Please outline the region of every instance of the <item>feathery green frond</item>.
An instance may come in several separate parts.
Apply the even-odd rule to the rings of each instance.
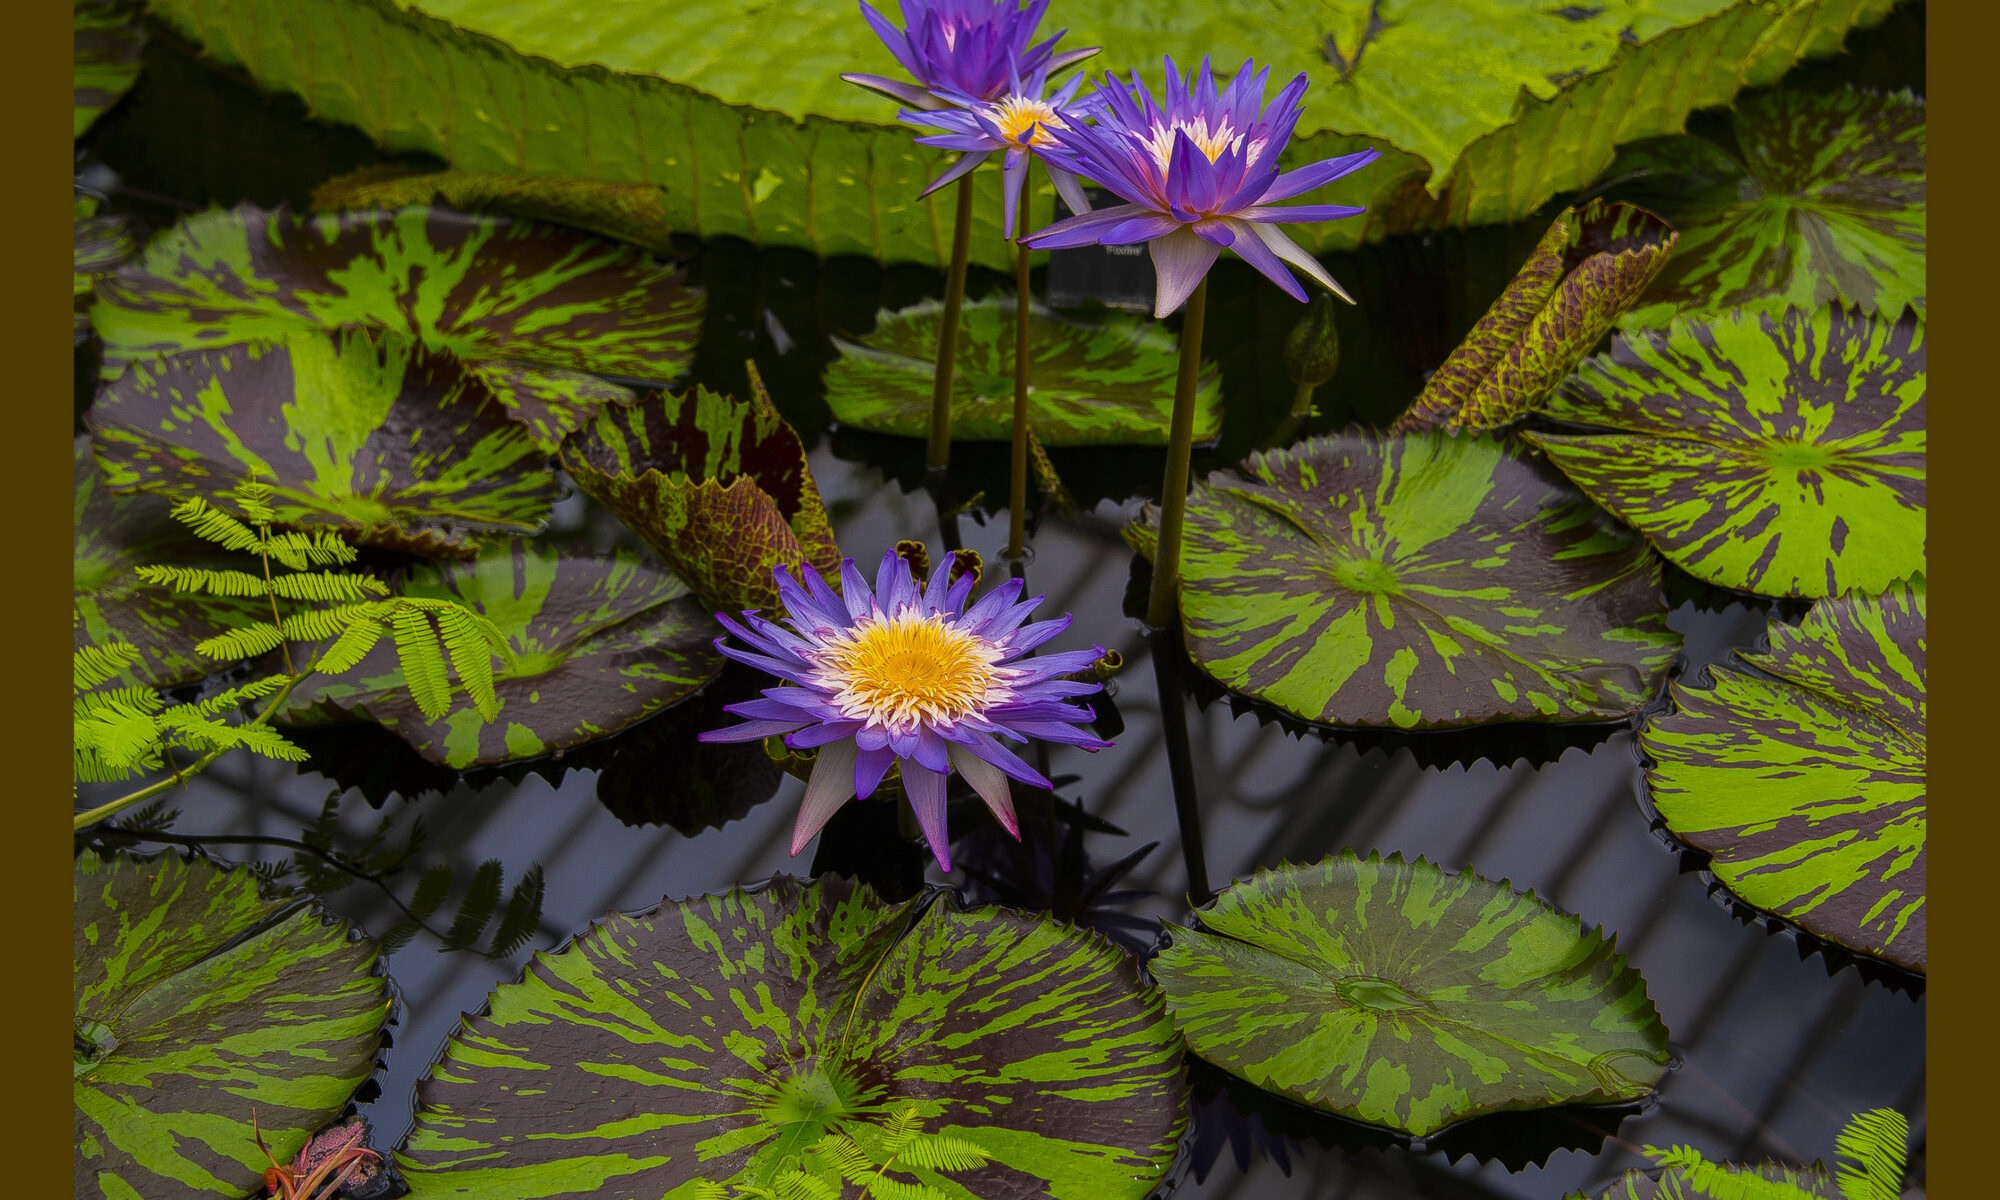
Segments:
[[[843,1178],[850,1183],[864,1185],[879,1172],[876,1164],[850,1137],[840,1133],[828,1133],[813,1149],[813,1153],[830,1160]]]
[[[185,525],[198,537],[232,551],[256,552],[261,544],[258,535],[234,517],[214,507],[197,496],[177,503],[171,511],[171,516]]]
[[[431,620],[421,609],[403,604],[391,613],[391,626],[395,639],[399,662],[412,697],[419,709],[428,719],[436,720],[450,709],[451,690],[444,658],[437,644]]]
[[[1773,1178],[1729,1164],[1711,1162],[1693,1147],[1683,1145],[1664,1149],[1650,1146],[1644,1147],[1644,1152],[1663,1168],[1659,1194],[1669,1200],[1817,1200],[1813,1192],[1787,1179]]]
[[[385,630],[383,621],[372,615],[363,615],[354,619],[320,655],[315,667],[317,671],[328,674],[339,674],[355,666],[377,645]]]
[[[194,706],[197,711],[210,715],[218,714],[272,694],[281,689],[291,676],[279,673],[246,683],[224,691],[213,697],[197,702]]]
[[[233,725],[213,720],[202,715],[190,704],[169,709],[158,718],[162,730],[177,735],[183,742],[208,749],[246,749],[263,756],[286,761],[301,762],[309,758],[309,754],[286,739],[271,726],[247,724]]]
[[[917,1168],[940,1171],[963,1171],[977,1169],[990,1161],[991,1156],[981,1147],[967,1140],[948,1135],[920,1133],[898,1148],[897,1163],[900,1168]]]
[[[877,1175],[868,1182],[866,1190],[870,1200],[946,1200],[948,1194],[936,1187],[922,1182],[903,1181]]]
[[[135,568],[136,575],[145,582],[181,593],[206,594],[235,597],[252,597],[265,596],[269,590],[262,576],[245,571],[182,566],[145,565]]]
[[[1844,1200],[1896,1200],[1901,1195],[1909,1129],[1907,1118],[1893,1109],[1882,1108],[1855,1115],[1836,1138],[1836,1150],[1841,1159],[1837,1169],[1836,1180]]]
[[[300,641],[315,641],[338,637],[347,627],[349,623],[367,616],[380,616],[399,603],[395,601],[365,601],[352,604],[338,604],[330,608],[308,609],[291,614],[285,618],[282,628],[286,639]]]
[[[271,590],[280,598],[327,603],[336,602],[363,602],[371,598],[390,595],[390,589],[380,581],[369,576],[328,571],[306,572],[302,571],[275,576],[271,581]]]
[[[277,517],[272,502],[274,491],[273,486],[252,476],[239,482],[231,492],[231,498],[245,519],[252,524],[268,526],[276,523]]]
[[[101,644],[86,644],[73,650],[73,691],[80,691],[97,686],[115,677],[140,660],[140,654],[137,648],[126,642],[109,642]]]
[[[277,648],[284,640],[277,627],[265,620],[228,630],[199,642],[196,648],[199,653],[220,660],[238,660],[252,658]]]
[[[479,625],[484,619],[462,607],[452,606],[435,612],[442,638],[460,682],[484,719],[491,723],[499,718],[500,705],[494,686],[491,642]]]

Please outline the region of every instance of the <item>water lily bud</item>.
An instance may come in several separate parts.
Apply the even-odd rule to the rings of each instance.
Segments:
[[[1330,293],[1319,292],[1309,304],[1306,314],[1287,337],[1283,358],[1292,381],[1301,387],[1317,387],[1334,377],[1339,357],[1338,339],[1333,316],[1333,299]]]

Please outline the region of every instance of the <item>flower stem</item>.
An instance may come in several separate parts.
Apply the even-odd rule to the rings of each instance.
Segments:
[[[1007,556],[1018,561],[1025,555],[1025,511],[1027,502],[1028,420],[1030,305],[1030,251],[1019,242],[1026,230],[1033,161],[1031,156],[1023,167],[1017,210],[1014,372],[1014,388],[1011,471],[1009,505],[1010,518]]]
[[[1271,436],[1270,441],[1272,445],[1282,445],[1288,443],[1304,419],[1311,414],[1312,404],[1316,391],[1316,384],[1298,384],[1293,407]]]
[[[942,472],[949,463],[952,387],[966,274],[973,201],[973,172],[959,180],[951,259],[948,271],[934,373],[932,407],[926,463],[931,472]]]
[[[79,832],[124,810],[167,792],[203,770],[234,747],[225,746],[214,749],[185,769],[177,770],[167,778],[74,816],[72,832]],[[278,710],[294,688],[316,669],[316,665],[303,672],[292,675],[265,707],[245,727],[256,727],[265,724]]]
[[[1193,419],[1200,364],[1208,279],[1205,275],[1186,302],[1181,336],[1179,367],[1161,499],[1161,515],[1146,622],[1156,629],[1170,627],[1176,620],[1181,537],[1188,483]]]
[[[1209,888],[1187,718],[1184,678],[1185,652],[1179,632],[1161,627],[1151,635],[1151,650],[1161,710],[1162,727],[1184,863],[1188,876],[1188,897],[1197,908],[1215,897]]]

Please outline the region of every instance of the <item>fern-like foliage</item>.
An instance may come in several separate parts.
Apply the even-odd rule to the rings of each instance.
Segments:
[[[1841,1159],[1836,1178],[1843,1200],[1897,1200],[1901,1193],[1906,1160],[1909,1128],[1907,1119],[1894,1110],[1883,1108],[1856,1115],[1836,1138],[1836,1150]]]
[[[1823,1200],[1823,1191],[1810,1183],[1810,1176],[1786,1168],[1776,1176],[1742,1165],[1711,1162],[1692,1146],[1645,1147],[1644,1153],[1662,1168],[1656,1195],[1667,1200]],[[1908,1122],[1901,1114],[1889,1109],[1879,1109],[1855,1115],[1836,1137],[1836,1149],[1842,1160],[1836,1180],[1842,1200],[1895,1200],[1901,1193],[1907,1150]]]

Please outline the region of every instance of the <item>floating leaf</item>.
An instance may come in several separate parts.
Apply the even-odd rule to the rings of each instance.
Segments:
[[[157,238],[117,276],[102,283],[92,317],[106,346],[106,373],[113,376],[131,358],[290,337],[310,330],[357,329],[395,333],[466,360],[501,358],[659,381],[675,378],[692,359],[704,305],[703,293],[687,285],[683,272],[633,247],[527,222],[427,208],[303,215],[241,207],[198,214]]]
[[[103,112],[117,102],[137,79],[147,35],[138,15],[139,4],[118,3],[113,0],[74,0],[74,58],[73,137],[80,138]]]
[[[1392,427],[1396,432],[1435,427],[1451,431],[1496,429],[1513,421],[1557,387],[1655,277],[1673,249],[1677,235],[1661,219],[1641,209],[1592,201],[1581,210],[1565,209],[1532,252],[1518,275],[1431,378],[1410,410]]]
[[[835,579],[841,557],[797,433],[782,419],[753,375],[753,399],[747,404],[699,388],[683,395],[655,394],[629,407],[606,406],[563,446],[562,463],[580,487],[634,530],[679,574],[710,609],[779,608],[772,567],[808,563]]]
[[[634,917],[612,915],[558,954],[537,954],[519,982],[497,988],[484,1015],[468,1019],[418,1089],[419,1114],[400,1161],[418,1193],[514,1200],[577,1195],[737,1195],[802,1173],[842,1194],[842,1162],[908,1190],[920,1183],[963,1197],[1144,1197],[1166,1174],[1187,1116],[1179,1053],[1157,992],[1142,987],[1130,958],[1102,939],[1041,916],[994,908],[957,912],[933,893],[894,908],[838,878],[807,884],[781,876],[758,889],[671,903]]]
[[[637,245],[661,254],[673,254],[672,228],[666,219],[667,189],[658,183],[636,183],[489,172],[453,171],[419,174],[385,174],[383,168],[372,167],[326,182],[314,192],[313,207],[320,210],[396,208],[413,205],[439,205],[464,211],[488,211],[577,228]]]
[[[1285,450],[1252,455],[1239,474],[1219,471],[1191,492],[1186,510],[1180,595],[1187,644],[1195,660],[1224,685],[1311,721],[1341,725],[1433,728],[1497,720],[1602,721],[1625,716],[1651,699],[1681,640],[1667,629],[1658,562],[1641,542],[1577,493],[1559,475],[1506,441],[1431,433],[1382,438],[1352,435],[1312,439]],[[1133,531],[1143,553],[1150,553],[1151,526]]]
[[[1906,92],[1884,95],[1847,89],[1836,93],[1769,92],[1745,99],[1731,114],[1739,157],[1718,145],[1692,136],[1647,143],[1623,153],[1610,176],[1644,172],[1634,195],[1660,210],[1680,232],[1680,246],[1640,305],[1624,319],[1624,326],[1664,326],[1674,313],[1716,312],[1736,307],[1817,309],[1836,302],[1894,319],[1908,304],[1924,311],[1927,289],[1927,237],[1925,103]]]
[[[167,687],[200,680],[221,665],[196,650],[197,644],[222,630],[269,617],[260,598],[183,593],[141,582],[134,568],[155,564],[191,565],[215,560],[215,550],[168,516],[170,505],[160,497],[116,494],[108,488],[93,458],[87,437],[75,440],[73,490],[75,647],[123,640],[139,650],[139,661],[120,677],[123,684]]]
[[[456,600],[499,625],[516,657],[514,665],[495,661],[492,675],[501,706],[497,720],[487,722],[463,693],[455,695],[451,710],[435,721],[422,716],[410,694],[393,641],[386,639],[356,666],[336,676],[314,677],[295,690],[280,721],[297,723],[330,716],[370,718],[395,731],[430,760],[459,770],[562,751],[619,731],[688,696],[720,670],[723,660],[711,644],[720,631],[678,578],[624,549],[608,555],[564,551],[518,539],[486,548],[475,562],[415,567],[400,590],[403,595]]]
[[[242,68],[263,88],[298,93],[320,118],[357,124],[385,148],[436,155],[458,171],[660,184],[668,222],[688,234],[942,266],[951,242],[952,196],[917,197],[950,156],[913,144],[892,103],[840,81],[840,72],[901,73],[852,5],[831,0],[775,0],[746,23],[741,6],[721,0],[659,0],[621,5],[615,21],[584,0],[530,0],[498,6],[469,0],[328,0],[305,10],[284,0],[154,0],[158,17],[225,66]],[[1376,146],[1389,153],[1369,170],[1309,194],[1311,203],[1366,203],[1368,218],[1297,227],[1315,252],[1347,247],[1398,230],[1516,219],[1600,176],[1620,143],[1679,132],[1694,109],[1728,103],[1745,84],[1771,82],[1804,55],[1837,52],[1848,29],[1880,22],[1894,0],[1659,0],[1543,8],[1490,1],[1425,7],[1419,17],[1377,20],[1379,7],[1282,0],[1246,17],[1239,5],[1177,6],[1170,19],[1147,0],[1119,0],[1068,14],[1065,46],[1104,46],[1103,69],[1137,67],[1158,88],[1163,33],[1231,67],[1252,57],[1282,79],[1304,70],[1313,95],[1287,167]],[[972,261],[1004,271],[1008,251],[998,232],[999,173],[980,172]],[[1045,189],[1030,209],[1034,225],[1046,222],[1053,196]]]
[[[1696,1187],[1679,1166],[1668,1166],[1654,1173],[1634,1168],[1627,1171],[1610,1187],[1595,1193],[1571,1193],[1567,1200],[1719,1200],[1720,1193]],[[1761,1190],[1747,1190],[1755,1185],[1746,1184],[1741,1194],[1759,1200],[1780,1200],[1786,1198],[1836,1200],[1841,1195],[1823,1168],[1800,1168],[1766,1161],[1756,1165],[1728,1163],[1718,1166],[1728,1176],[1748,1175],[1771,1184],[1796,1189],[1790,1193],[1771,1187]]]
[[[1448,874],[1422,859],[1359,857],[1350,851],[1309,866],[1281,866],[1231,886],[1198,912],[1197,929],[1172,928],[1149,969],[1167,995],[1169,1009],[1193,1053],[1264,1089],[1325,1112],[1422,1136],[1476,1114],[1566,1105],[1628,1102],[1649,1094],[1668,1067],[1667,1033],[1639,975],[1606,937],[1528,894],[1464,873]]]
[[[391,1009],[375,946],[299,899],[263,899],[252,871],[172,856],[104,860],[85,852],[75,862],[74,899],[75,1193],[79,1196],[168,1198],[217,1195],[239,1198],[261,1187],[266,1160],[253,1139],[252,1118],[272,1151],[285,1161],[340,1110],[374,1069]]]
[[[1166,445],[1178,370],[1178,340],[1160,323],[1117,313],[1091,323],[1057,315],[1031,303],[1029,427],[1045,446]],[[882,313],[865,346],[834,338],[842,356],[826,369],[826,401],[836,419],[861,430],[913,437],[927,436],[941,305],[931,300],[896,313]],[[954,377],[952,437],[961,441],[1008,441],[1012,436],[1015,318],[1012,298],[992,296],[964,306]],[[1213,442],[1222,427],[1219,373],[1209,363],[1197,390],[1193,432],[1195,442]]]
[[[1822,596],[1854,589],[1877,591],[1924,568],[1926,561],[1926,348],[1923,323],[1910,316],[1891,322],[1835,308],[1815,312],[1735,313],[1714,320],[1678,319],[1666,330],[1620,334],[1610,355],[1591,359],[1543,409],[1555,419],[1616,429],[1604,434],[1524,433],[1585,492],[1643,534],[1669,559],[1703,581],[1769,596]]]
[[[1651,721],[1641,737],[1652,801],[1676,838],[1711,855],[1710,869],[1742,900],[1840,945],[1922,973],[1926,963],[1926,588],[1920,581],[1877,596],[1852,595],[1818,601],[1798,628],[1773,623],[1768,652],[1740,656],[1756,673],[1712,667],[1713,688],[1673,687],[1675,712]]]
[[[274,487],[272,503],[281,523],[347,528],[364,541],[468,557],[476,553],[478,532],[539,530],[556,499],[556,482],[543,451],[482,378],[448,355],[430,353],[397,338],[348,334],[297,337],[277,344],[243,345],[141,361],[102,389],[87,416],[100,462],[112,487],[219,500],[253,471]]]

